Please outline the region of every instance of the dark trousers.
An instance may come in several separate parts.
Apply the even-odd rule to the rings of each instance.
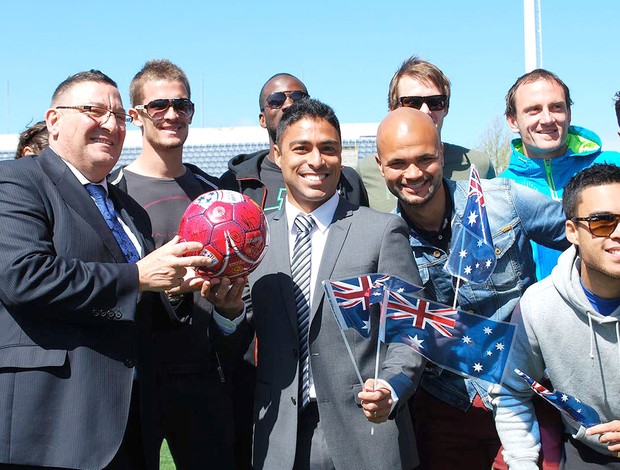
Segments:
[[[335,468],[329,453],[324,433],[320,423],[319,411],[316,402],[312,401],[299,415],[297,434],[297,441],[294,470],[334,470]]]
[[[222,382],[216,369],[199,371],[189,367],[185,370],[176,366],[174,370],[162,371],[159,376],[158,391],[160,398],[161,429],[160,440],[165,438],[176,466],[180,470],[202,470],[210,468],[221,470],[234,470],[234,426],[232,402],[227,383]]]
[[[232,395],[234,419],[234,446],[235,464],[237,470],[251,470],[253,430],[254,391],[256,386],[256,368],[245,361],[241,361],[230,375],[230,379],[232,386]]]
[[[485,409],[480,398],[466,413],[436,398],[421,388],[418,388],[414,396],[412,406],[412,415],[420,462],[419,470],[448,470],[461,469],[482,470],[507,468],[499,451],[501,444],[496,431],[492,412]]]

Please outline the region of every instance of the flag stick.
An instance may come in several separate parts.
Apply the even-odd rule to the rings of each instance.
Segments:
[[[457,276],[457,282],[455,290],[455,294],[452,308],[455,309],[456,309],[458,298],[458,293],[461,279],[460,276]]]
[[[384,285],[382,285],[383,293],[383,297],[380,306],[379,331],[377,341],[377,346],[375,364],[375,374],[374,378],[373,391],[376,391],[376,386],[378,378],[379,367],[380,357],[380,346],[382,341],[385,341],[385,335],[386,319],[387,305],[389,297],[389,289]],[[371,435],[374,435],[374,423],[371,427]]]
[[[457,275],[457,282],[455,290],[454,302],[453,303],[453,309],[456,309],[456,307],[458,296],[458,292],[460,285],[461,277]],[[459,252],[463,250],[464,249],[465,239],[465,230],[464,226],[462,226],[460,231],[461,237],[461,247],[459,251]],[[459,256],[459,264],[458,273],[460,274],[462,271],[462,266],[463,258]]]
[[[325,289],[329,290],[330,295],[326,296],[329,302],[336,319],[347,350],[350,358],[353,364],[354,369],[358,379],[363,388],[363,381],[358,367],[348,341],[345,334],[343,329],[338,319],[338,306],[334,303],[335,299],[333,295],[333,290],[330,285],[328,281],[323,281],[323,285]]]

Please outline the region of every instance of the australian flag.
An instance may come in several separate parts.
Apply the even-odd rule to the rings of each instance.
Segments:
[[[444,269],[454,276],[473,282],[485,282],[493,271],[497,262],[488,221],[484,197],[479,175],[473,164],[471,169],[468,194],[464,212],[462,218],[462,224],[454,233],[452,239],[450,253]]]
[[[583,403],[577,398],[562,392],[556,391],[552,392],[520,370],[515,368],[515,372],[528,383],[532,390],[574,421],[586,427],[590,427],[600,423],[600,418],[596,410],[590,406]]]
[[[501,383],[516,327],[509,322],[498,322],[482,316],[465,312],[439,303],[415,297],[407,293],[390,292],[387,308],[385,341],[389,343],[396,342],[408,344],[431,362],[458,374],[493,383]]]
[[[393,276],[382,274],[366,274],[358,277],[332,281],[323,281],[323,286],[337,321],[342,330],[352,328],[365,338],[370,337],[370,305],[382,301],[386,290],[404,293],[413,293],[423,289]]]

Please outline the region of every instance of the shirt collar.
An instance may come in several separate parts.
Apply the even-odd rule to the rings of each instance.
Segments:
[[[340,195],[336,192],[333,196],[316,209],[310,214],[316,223],[317,229],[324,233],[328,228],[332,221],[339,202]],[[293,234],[294,227],[293,227],[295,218],[300,214],[307,214],[292,204],[286,197],[285,210],[289,232]]]
[[[63,161],[68,167],[82,185],[84,186],[87,184],[96,184],[102,186],[105,190],[108,194],[107,182],[105,178],[102,181],[94,183],[90,181],[76,168],[72,164],[65,160]]]

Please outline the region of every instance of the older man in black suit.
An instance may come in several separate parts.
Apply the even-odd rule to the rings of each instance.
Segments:
[[[50,146],[36,159],[29,157],[0,164],[0,263],[0,468],[40,468],[128,469],[157,468],[158,452],[148,431],[152,427],[151,362],[148,349],[151,322],[156,315],[167,315],[177,320],[184,306],[173,307],[162,291],[177,292],[203,287],[204,280],[192,277],[186,268],[205,264],[203,257],[182,257],[186,252],[200,248],[200,244],[172,241],[154,252],[149,218],[137,203],[104,180],[121,155],[127,117],[115,82],[97,70],[74,74],[57,87],[46,115]],[[232,287],[227,295],[240,296],[240,288]],[[228,280],[219,285],[228,288]]]

